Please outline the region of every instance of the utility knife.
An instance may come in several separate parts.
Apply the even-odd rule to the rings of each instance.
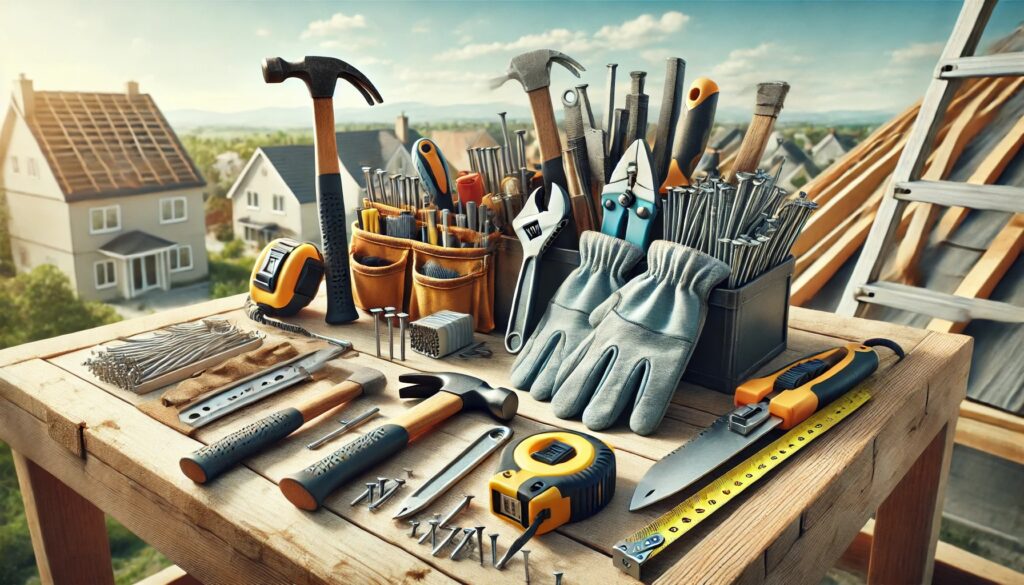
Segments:
[[[609,180],[602,191],[601,204],[603,208],[602,233],[628,241],[646,252],[654,233],[653,226],[658,212],[657,191],[652,172],[651,152],[645,140],[637,139],[628,147],[615,167]]]
[[[738,387],[735,394],[736,409],[718,419],[707,429],[654,464],[646,473],[635,489],[629,510],[636,511],[679,493],[705,477],[776,429],[787,430],[801,423],[817,411],[843,395],[872,374],[877,369],[879,358],[874,346],[888,347],[902,360],[904,354],[899,345],[887,339],[871,339],[861,343],[853,342],[796,360],[768,376],[748,380]],[[765,399],[773,392],[779,392],[769,400]]]

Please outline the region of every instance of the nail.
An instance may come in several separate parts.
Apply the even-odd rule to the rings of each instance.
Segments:
[[[528,585],[530,583],[529,564],[529,556],[530,550],[524,548],[521,552],[523,556],[524,562],[524,569],[525,581]]]
[[[492,567],[496,566],[498,561],[497,554],[497,540],[500,534],[494,533],[488,535],[490,539],[491,547]]]
[[[413,519],[410,523],[411,527],[410,538],[416,538],[418,528],[421,522]]]

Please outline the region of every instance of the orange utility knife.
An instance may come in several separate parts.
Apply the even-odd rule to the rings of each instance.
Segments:
[[[653,465],[638,484],[631,501],[630,511],[638,510],[676,494],[704,478],[776,429],[787,430],[801,423],[819,409],[840,397],[874,373],[880,361],[875,347],[887,347],[901,359],[905,356],[902,348],[892,340],[878,338],[859,343],[853,342],[799,359],[767,376],[746,381],[737,388],[735,395],[736,409],[716,420],[710,427]]]

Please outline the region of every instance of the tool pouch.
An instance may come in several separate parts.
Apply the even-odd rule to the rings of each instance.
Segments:
[[[404,307],[408,289],[408,266],[411,253],[411,241],[365,231],[353,225],[353,235],[350,250],[354,301],[357,307],[367,310],[376,307]],[[366,265],[367,259],[378,259],[370,262],[378,265]]]
[[[402,307],[414,320],[441,310],[450,310],[472,315],[476,332],[489,332],[494,329],[493,301],[494,289],[493,252],[501,233],[495,232],[485,237],[471,229],[450,226],[449,231],[460,242],[472,243],[482,247],[447,247],[370,232],[355,225],[352,232],[351,265],[355,305],[364,310],[387,306]],[[364,206],[376,209],[382,218],[401,215],[402,209],[364,200]],[[368,256],[379,259],[380,266],[368,266],[363,263]],[[437,266],[453,278],[437,278]],[[417,220],[417,228],[422,228],[426,223]],[[436,228],[440,239],[442,229],[439,223]],[[426,271],[432,275],[424,274],[424,265],[430,263]]]
[[[474,329],[479,332],[489,332],[494,329],[493,310],[494,282],[491,255],[485,248],[444,248],[413,241],[413,263],[412,288],[409,304],[410,319],[415,320],[442,310],[450,310],[471,315],[474,319]],[[449,270],[458,275],[453,278],[437,278],[424,274],[424,267],[428,262]]]

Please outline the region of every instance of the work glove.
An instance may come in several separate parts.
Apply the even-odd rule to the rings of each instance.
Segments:
[[[626,282],[626,276],[643,255],[640,249],[624,240],[593,231],[585,231],[580,239],[580,252],[581,264],[564,281],[550,302],[536,329],[513,364],[510,376],[514,386],[530,390],[532,397],[538,400],[550,400],[555,377],[563,360],[593,330],[588,315]]]
[[[552,403],[555,415],[562,419],[580,416],[589,429],[602,430],[615,423],[628,406],[632,406],[629,426],[636,434],[647,435],[657,428],[685,370],[705,319],[707,297],[712,288],[728,276],[729,267],[715,258],[691,248],[665,241],[655,241],[648,250],[648,270],[625,285],[594,310],[589,319],[594,330],[562,363],[557,375]]]

